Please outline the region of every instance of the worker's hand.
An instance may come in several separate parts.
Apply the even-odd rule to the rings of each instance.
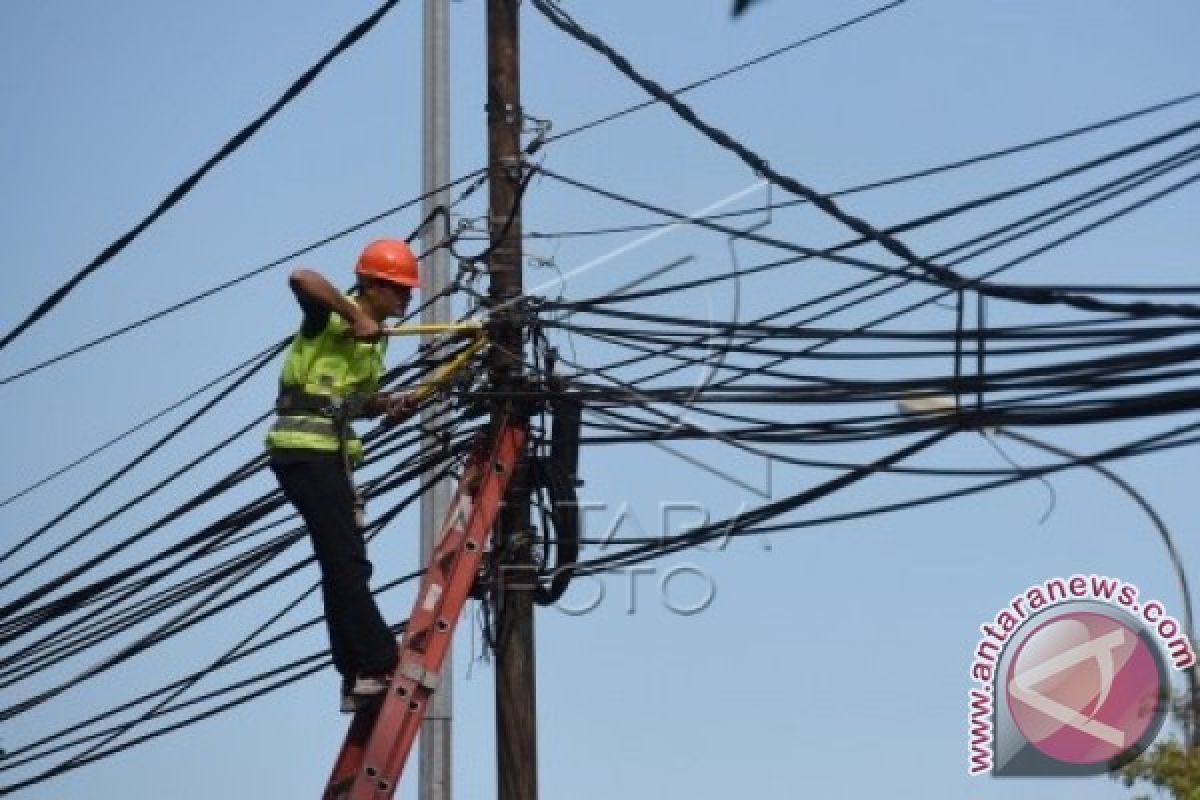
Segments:
[[[385,406],[384,411],[389,421],[398,422],[408,418],[417,409],[419,402],[414,393],[396,393],[389,396]]]
[[[450,331],[448,338],[455,339],[472,339],[484,334],[485,329],[482,323],[470,321],[464,325],[464,326]]]
[[[368,315],[359,313],[350,320],[351,324],[351,332],[356,340],[374,342],[381,338],[383,330],[380,324]]]

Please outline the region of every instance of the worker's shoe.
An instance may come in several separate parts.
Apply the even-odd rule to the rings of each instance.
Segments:
[[[340,709],[342,713],[356,713],[371,704],[374,700],[387,691],[391,679],[386,673],[377,675],[358,675],[352,680],[344,680],[341,689],[341,696]]]
[[[346,714],[352,714],[356,713],[364,707],[366,703],[363,698],[360,698],[351,693],[350,689],[352,688],[349,684],[345,684],[342,689],[340,699],[340,712]]]
[[[390,675],[385,673],[377,674],[362,674],[355,677],[349,692],[356,697],[372,697],[385,693],[390,685]]]

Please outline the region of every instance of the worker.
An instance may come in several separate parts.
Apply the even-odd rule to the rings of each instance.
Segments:
[[[364,541],[361,497],[355,488],[351,469],[362,460],[363,447],[350,424],[352,419],[387,415],[394,419],[409,415],[415,404],[411,395],[379,393],[387,341],[380,327],[386,319],[403,314],[419,284],[417,260],[405,241],[386,239],[368,244],[356,263],[357,288],[354,295],[345,295],[319,274],[303,268],[291,274],[289,282],[304,316],[283,366],[276,408],[278,417],[266,438],[270,465],[285,495],[305,521],[320,570],[323,601],[333,663],[342,677],[341,710],[350,714],[384,692],[397,659],[397,641],[382,616],[368,585],[372,569]]]

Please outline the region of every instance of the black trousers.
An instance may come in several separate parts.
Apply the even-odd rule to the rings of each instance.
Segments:
[[[397,642],[384,621],[369,588],[372,566],[367,558],[365,542],[355,520],[353,489],[341,457],[335,454],[289,455],[272,459],[271,464],[285,496],[296,508],[306,523],[321,573],[324,606],[334,666],[346,679],[358,674],[375,674],[391,671],[397,660]]]

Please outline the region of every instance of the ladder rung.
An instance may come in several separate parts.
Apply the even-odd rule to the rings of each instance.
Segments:
[[[410,663],[402,664],[397,668],[397,673],[431,690],[436,689],[439,683],[440,676],[436,673],[425,669],[418,664]]]

